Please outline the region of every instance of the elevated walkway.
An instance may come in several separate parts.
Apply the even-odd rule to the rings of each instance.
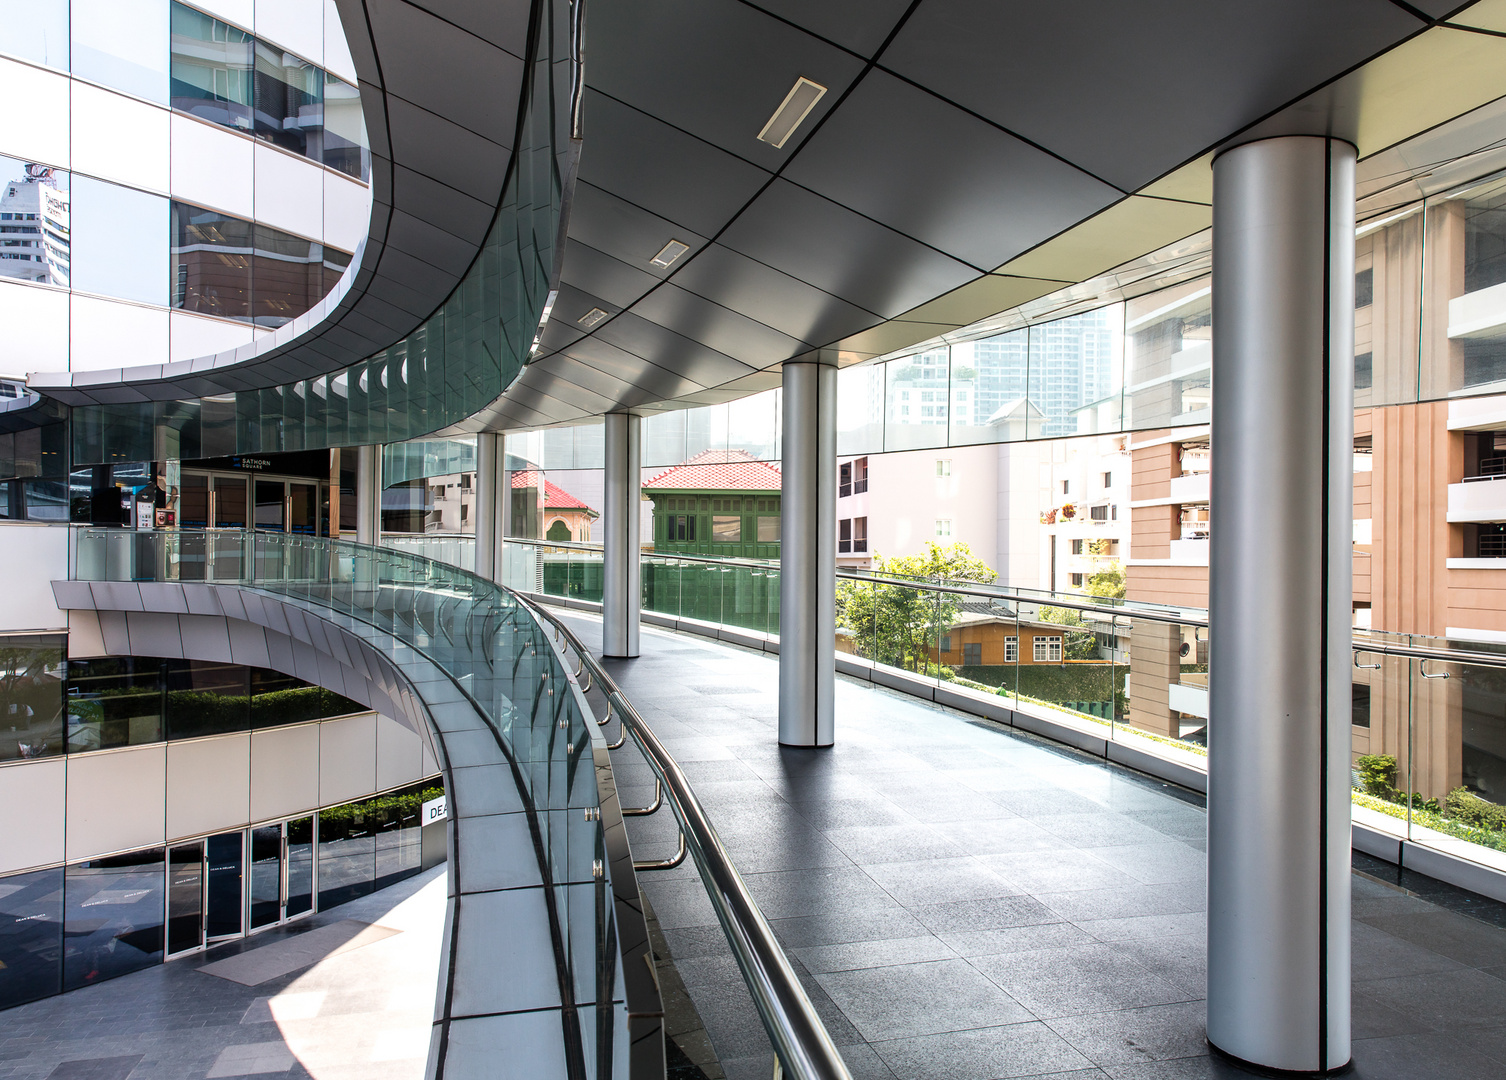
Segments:
[[[777,746],[777,658],[683,634],[645,628],[641,659],[604,662],[682,767],[795,966],[855,1076],[955,1079],[1062,1074],[1143,1078],[1244,1075],[1226,1062],[1211,1060],[1204,1038],[1205,911],[1203,799],[1198,794],[1062,745],[848,678],[837,680],[837,743],[830,750],[789,750]],[[1357,855],[1367,870],[1354,875],[1354,997],[1357,1076],[1500,1076],[1506,1068],[1498,1024],[1506,1001],[1506,907],[1403,873],[1403,887],[1379,879],[1395,870]],[[768,1076],[767,1046],[746,999],[727,990],[733,963],[693,870],[683,868],[643,879],[679,971],[729,1076]],[[625,801],[649,802],[653,781],[634,754],[618,751],[613,767]],[[628,821],[635,850],[664,850],[673,843],[673,824],[662,815]],[[599,644],[600,620],[573,612],[564,616],[586,643]]]

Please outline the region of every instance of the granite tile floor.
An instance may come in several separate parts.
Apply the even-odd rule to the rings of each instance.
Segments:
[[[0,1012],[0,1080],[204,1080],[223,1077],[278,1077],[287,1080],[423,1080],[432,1021],[446,898],[445,866],[439,866],[381,891],[282,928],[89,987]],[[258,981],[252,986],[198,970],[231,959],[227,974]]]
[[[1010,1077],[1200,1080],[1248,1075],[1210,1053],[1205,1040],[1204,806],[1201,797],[1062,747],[855,681],[838,678],[836,745],[821,752],[777,747],[777,660],[762,654],[645,627],[640,659],[610,662],[614,676],[683,767],[858,1080],[988,1080]],[[1354,878],[1354,1075],[1369,1080],[1506,1078],[1506,908],[1409,875],[1403,886],[1382,879],[1396,870],[1360,857]],[[767,1042],[692,865],[642,877],[681,975],[731,1080],[772,1075]],[[674,849],[673,822],[667,812],[629,820],[636,858],[658,858]],[[651,799],[651,776],[631,747],[613,753],[624,803]],[[571,613],[571,623],[589,645],[600,643],[600,621]]]

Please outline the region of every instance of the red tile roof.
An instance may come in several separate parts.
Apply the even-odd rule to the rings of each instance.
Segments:
[[[707,450],[679,465],[670,468],[655,476],[642,486],[644,490],[696,490],[779,491],[782,485],[782,477],[777,465],[757,460],[743,450]]]
[[[597,513],[594,509],[545,478],[545,509],[578,509],[587,511],[593,515]],[[513,472],[512,487],[516,489],[537,488],[539,474],[532,470]]]

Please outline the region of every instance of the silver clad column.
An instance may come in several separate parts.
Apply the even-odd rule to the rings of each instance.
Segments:
[[[500,477],[501,437],[497,433],[477,433],[476,472],[473,485],[475,493],[474,521],[475,561],[474,572],[483,579],[498,580],[498,558],[499,548],[497,526],[499,520],[498,503]]]
[[[1350,1059],[1350,731],[1355,151],[1349,143],[1321,137],[1285,137],[1253,142],[1222,153],[1214,163],[1213,355],[1208,842],[1208,1038],[1228,1055],[1272,1069],[1314,1072],[1340,1068]]]
[[[641,417],[624,413],[607,413],[604,418],[604,501],[602,522],[604,531],[603,602],[603,655],[611,657],[636,658],[640,652],[641,554]]]
[[[380,543],[381,521],[381,496],[382,492],[381,471],[382,449],[380,445],[356,447],[356,486],[357,502],[356,539],[359,544],[376,545]]]
[[[783,367],[779,702],[779,742],[789,746],[824,747],[834,742],[836,438],[837,369],[829,364],[787,363]]]

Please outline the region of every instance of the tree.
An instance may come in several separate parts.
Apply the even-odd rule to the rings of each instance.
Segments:
[[[1039,610],[1042,622],[1058,624],[1071,629],[1064,630],[1063,658],[1073,660],[1092,660],[1098,658],[1098,641],[1077,610],[1057,607],[1044,607]],[[1084,591],[1088,596],[1105,599],[1123,599],[1126,591],[1126,582],[1122,565],[1113,563],[1091,574],[1084,586]]]
[[[894,666],[920,671],[928,661],[930,651],[956,619],[962,599],[955,594],[888,582],[841,580],[837,589],[837,623],[852,634],[857,655]],[[997,575],[961,541],[943,549],[932,541],[921,555],[885,559],[875,554],[874,574],[929,583],[962,582],[991,583]]]
[[[1122,565],[1115,562],[1097,571],[1088,578],[1085,585],[1085,590],[1089,596],[1110,599],[1123,599],[1126,594],[1126,578]]]

